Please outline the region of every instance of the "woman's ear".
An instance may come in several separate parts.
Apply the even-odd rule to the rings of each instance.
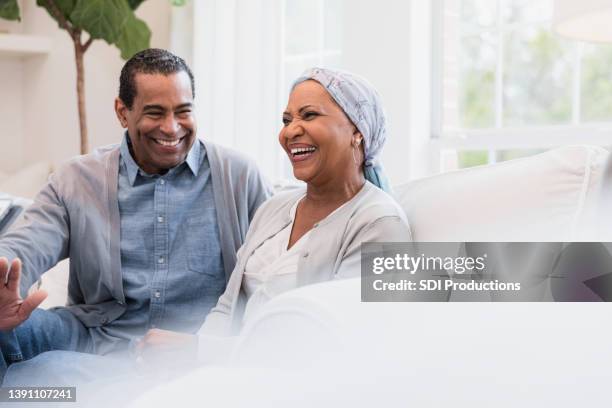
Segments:
[[[357,131],[353,133],[353,145],[356,147],[360,145],[363,140],[363,136],[362,136],[361,132]]]
[[[357,127],[353,124],[352,123],[353,129],[352,138],[353,136],[352,144],[355,146],[359,146],[359,145],[363,139],[363,137],[361,133]]]

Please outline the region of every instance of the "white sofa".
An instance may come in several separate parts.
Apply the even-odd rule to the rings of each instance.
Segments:
[[[133,407],[166,406],[178,399],[234,407],[265,404],[271,407],[291,405],[300,407],[439,406],[504,407],[521,406],[574,406],[581,404],[609,406],[612,398],[597,390],[606,389],[612,360],[609,344],[612,340],[612,329],[604,322],[609,320],[610,307],[583,303],[367,303],[361,301],[360,278],[307,286],[285,293],[271,300],[242,330],[228,367],[206,367],[148,393],[134,403]],[[594,220],[592,212],[596,206],[603,168],[609,153],[599,147],[564,147],[529,158],[435,176],[396,187],[395,192],[408,216],[416,241],[566,241],[592,238]]]
[[[557,149],[532,157],[486,166],[457,171],[411,182],[395,188],[395,194],[409,218],[415,241],[428,242],[569,242],[592,239],[594,219],[593,211],[596,207],[603,170],[609,155],[608,150],[590,146],[572,146]],[[262,311],[262,317],[247,328],[242,341],[244,348],[239,353],[252,354],[249,359],[258,353],[250,353],[253,344],[261,344],[259,333],[273,333],[282,339],[280,332],[304,333],[299,327],[308,328],[305,332],[326,332],[331,336],[338,326],[350,326],[357,328],[364,317],[363,310],[357,314],[361,297],[359,280],[325,283],[289,292],[270,302]],[[277,349],[281,346],[275,342],[267,342]]]

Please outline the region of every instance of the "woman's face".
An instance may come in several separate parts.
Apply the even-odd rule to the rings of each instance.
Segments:
[[[355,163],[355,158],[361,163],[361,151],[356,151],[353,142],[361,139],[361,135],[339,106],[335,102],[322,85],[313,80],[308,80],[296,86],[290,94],[288,104],[283,116],[284,125],[279,135],[279,141],[292,163],[294,175],[297,179],[310,183],[322,185],[337,177],[349,177],[359,172],[360,166]]]

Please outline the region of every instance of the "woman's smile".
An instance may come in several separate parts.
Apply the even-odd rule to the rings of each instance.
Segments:
[[[309,159],[315,155],[318,150],[316,146],[300,143],[292,144],[287,147],[289,157],[292,163],[296,163],[305,161]]]

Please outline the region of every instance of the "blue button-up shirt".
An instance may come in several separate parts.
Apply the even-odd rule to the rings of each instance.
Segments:
[[[92,329],[95,343],[108,341],[123,343],[143,335],[149,328],[157,328],[194,333],[202,324],[207,314],[224,291],[226,282],[221,253],[219,233],[210,177],[210,169],[203,144],[197,140],[187,155],[185,162],[171,169],[165,175],[149,175],[139,168],[130,152],[129,140],[126,134],[122,143],[118,185],[118,196],[121,224],[121,266],[127,310],[120,318],[102,327]]]

